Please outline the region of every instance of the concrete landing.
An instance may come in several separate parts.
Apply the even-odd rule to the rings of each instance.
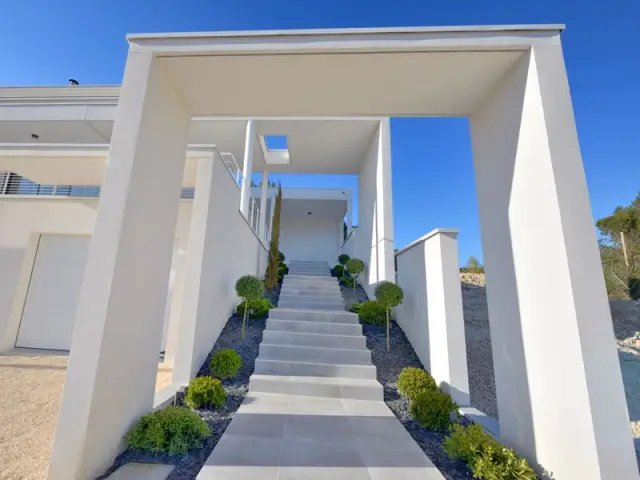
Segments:
[[[440,480],[445,479],[383,402],[259,393],[250,392],[199,474],[197,480],[343,480]]]
[[[116,470],[115,472],[108,477],[108,480],[166,480],[175,467],[171,465],[135,463],[130,463],[124,465]]]

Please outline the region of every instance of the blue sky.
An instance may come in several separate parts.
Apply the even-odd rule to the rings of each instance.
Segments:
[[[536,23],[563,23],[568,26],[562,38],[583,157],[595,218],[609,214],[615,206],[628,203],[640,187],[640,43],[637,26],[640,15],[640,0],[600,0],[474,1],[346,0],[304,1],[192,0],[173,1],[155,0],[67,0],[63,2],[48,0],[0,0],[0,85],[61,85],[71,76],[86,84],[117,84],[121,82],[127,47],[125,34],[147,32],[397,26]],[[395,235],[396,245],[400,247],[438,226],[460,228],[460,255],[462,261],[472,254],[481,257],[481,250],[468,125],[466,119],[392,119],[392,141]],[[356,178],[323,176],[312,179],[284,177],[285,186],[356,187]]]

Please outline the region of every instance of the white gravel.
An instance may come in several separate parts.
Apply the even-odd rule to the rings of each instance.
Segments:
[[[494,418],[498,418],[489,328],[484,275],[463,273],[461,276],[470,387],[471,401],[473,405]],[[620,363],[632,430],[636,439],[636,454],[640,462],[640,302],[617,300],[611,300],[610,304]]]

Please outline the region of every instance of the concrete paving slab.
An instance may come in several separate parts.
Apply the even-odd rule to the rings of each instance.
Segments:
[[[166,480],[175,467],[172,465],[150,464],[138,463],[128,463],[119,468],[112,474],[108,478],[108,480]]]

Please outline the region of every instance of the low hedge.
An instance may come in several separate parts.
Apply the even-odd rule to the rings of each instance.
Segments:
[[[185,455],[189,450],[203,447],[203,440],[211,436],[211,430],[205,421],[196,413],[185,407],[175,406],[169,406],[163,409],[150,413],[142,417],[124,437],[124,443],[130,448],[155,454],[164,453],[171,455]]]
[[[242,366],[242,360],[239,354],[235,351],[231,349],[222,349],[213,355],[209,365],[212,376],[219,379],[226,379],[235,377]]]
[[[261,298],[259,299],[255,299],[249,300],[249,310],[248,314],[249,318],[253,319],[257,319],[265,317],[268,315],[270,309],[276,307],[267,299]],[[247,303],[243,300],[238,306],[236,310],[236,315],[240,317],[244,317],[245,304]]]
[[[399,393],[410,400],[415,399],[418,394],[426,390],[437,390],[437,384],[430,374],[424,370],[412,367],[407,367],[402,370],[398,378],[397,385]]]
[[[190,408],[197,409],[205,407],[219,407],[224,404],[226,397],[226,393],[218,379],[206,376],[194,378],[190,383],[185,396],[185,402]]]
[[[450,458],[463,461],[470,469],[474,478],[481,478],[491,480],[500,480],[504,479],[517,480],[537,480],[538,477],[530,465],[513,450],[505,447],[484,431],[480,424],[473,424],[467,427],[460,425],[454,425],[451,434],[444,440],[444,449]]]

